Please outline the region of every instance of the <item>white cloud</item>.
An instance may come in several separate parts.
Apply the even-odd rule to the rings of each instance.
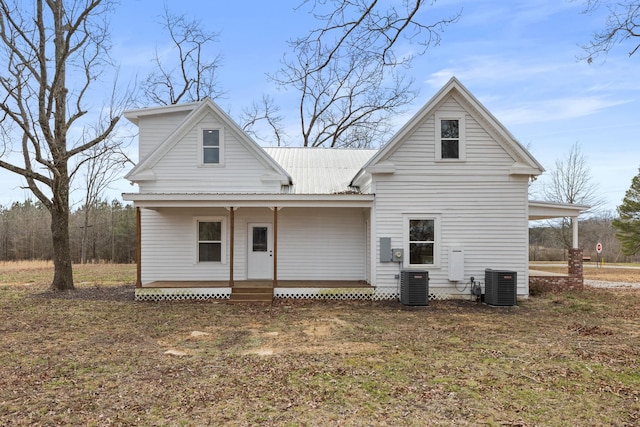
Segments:
[[[627,100],[611,100],[603,97],[591,96],[578,96],[574,97],[568,97],[551,99],[530,103],[512,108],[505,108],[496,110],[495,114],[501,121],[511,124],[526,124],[571,119],[583,117],[599,113],[609,108],[631,102]]]

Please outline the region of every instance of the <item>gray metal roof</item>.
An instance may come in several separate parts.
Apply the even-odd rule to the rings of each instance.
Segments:
[[[264,149],[269,155],[287,171],[292,178],[294,184],[289,189],[289,193],[296,194],[331,194],[358,191],[348,185],[361,168],[377,151],[364,149],[337,149],[293,147],[273,147]]]

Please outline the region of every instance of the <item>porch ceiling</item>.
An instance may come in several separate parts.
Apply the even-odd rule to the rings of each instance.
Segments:
[[[538,220],[567,217],[578,217],[579,214],[589,209],[589,206],[583,205],[567,204],[529,200],[529,220]]]

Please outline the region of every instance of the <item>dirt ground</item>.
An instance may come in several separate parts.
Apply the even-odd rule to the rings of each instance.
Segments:
[[[60,293],[48,291],[45,270],[0,271],[0,425],[23,426],[83,425],[88,426],[127,426],[150,425],[177,426],[237,425],[286,426],[421,426],[426,425],[495,426],[640,425],[640,289],[592,289],[533,297],[515,307],[495,308],[469,301],[435,301],[425,308],[404,307],[397,302],[317,302],[281,300],[271,305],[235,305],[220,301],[134,302],[129,266],[79,267],[76,291]]]

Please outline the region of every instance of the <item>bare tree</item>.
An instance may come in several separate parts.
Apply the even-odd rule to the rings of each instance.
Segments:
[[[0,0],[0,62],[5,68],[0,74],[0,109],[3,128],[2,141],[6,155],[0,161],[0,167],[24,177],[27,187],[50,213],[55,273],[51,286],[55,290],[74,289],[70,251],[69,230],[69,204],[70,182],[80,163],[73,160],[80,154],[105,141],[117,124],[120,111],[115,92],[109,93],[111,103],[90,116],[86,106],[92,87],[103,88],[95,84],[108,65],[108,31],[105,19],[112,5],[108,0],[51,0],[19,1]]]
[[[119,176],[126,166],[133,163],[120,148],[124,140],[113,143],[107,140],[100,144],[94,146],[82,154],[84,166],[83,169],[84,204],[82,210],[83,222],[81,228],[81,263],[87,263],[87,246],[91,215],[104,193],[109,187]]]
[[[631,47],[628,53],[630,57],[635,54],[640,48],[640,5],[640,1],[636,0],[621,0],[615,1],[587,0],[585,12],[590,14],[604,5],[608,8],[608,15],[604,28],[594,34],[592,39],[588,44],[583,47],[587,54],[585,58],[590,63],[599,55],[608,53],[616,44],[631,43]]]
[[[268,129],[273,134],[277,146],[285,145],[285,132],[283,126],[284,117],[279,113],[280,109],[275,103],[272,97],[268,95],[263,95],[260,103],[254,102],[251,107],[244,108],[240,120],[243,124],[243,130],[255,138],[262,141],[267,141],[267,137],[263,136],[257,129],[258,123],[265,123]]]
[[[285,63],[278,83],[294,88],[299,94],[298,107],[303,145],[311,147],[325,146],[334,147],[367,147],[383,137],[390,129],[389,120],[392,115],[400,112],[402,108],[415,99],[416,93],[411,87],[412,81],[406,79],[391,67],[386,67],[374,57],[366,56],[346,58],[342,61],[333,61],[314,72],[310,72],[310,65],[315,59],[304,50],[298,50],[298,55],[294,62]]]
[[[569,152],[564,159],[558,158],[555,163],[555,167],[550,173],[550,181],[543,186],[543,193],[546,200],[551,202],[560,203],[584,205],[590,206],[589,212],[597,211],[605,202],[598,193],[598,187],[593,181],[587,159],[580,149],[580,145],[576,142],[571,147]],[[566,217],[555,228],[568,249],[572,244],[572,221]]]
[[[415,98],[416,93],[412,88],[412,81],[406,78],[402,71],[411,64],[412,56],[397,53],[400,42],[416,42],[420,47],[418,54],[440,41],[440,34],[444,27],[456,21],[461,13],[429,24],[424,23],[428,3],[423,0],[384,3],[377,0],[304,0],[300,7],[309,6],[316,19],[322,22],[322,26],[309,32],[306,36],[292,40],[293,57],[284,56],[282,69],[272,79],[282,87],[291,88],[299,94],[298,108],[303,145],[311,147],[323,146],[338,147],[369,147],[392,129],[390,120]]]
[[[161,20],[161,25],[169,34],[172,44],[171,53],[177,57],[163,57],[157,50],[154,58],[155,70],[148,75],[146,80],[141,86],[145,99],[153,104],[168,105],[183,102],[190,102],[199,101],[207,97],[214,99],[224,94],[217,83],[217,72],[222,59],[219,54],[213,55],[208,53],[208,46],[217,41],[219,34],[214,32],[207,32],[202,29],[201,21],[194,19],[190,20],[184,15],[171,14],[166,5]]]

